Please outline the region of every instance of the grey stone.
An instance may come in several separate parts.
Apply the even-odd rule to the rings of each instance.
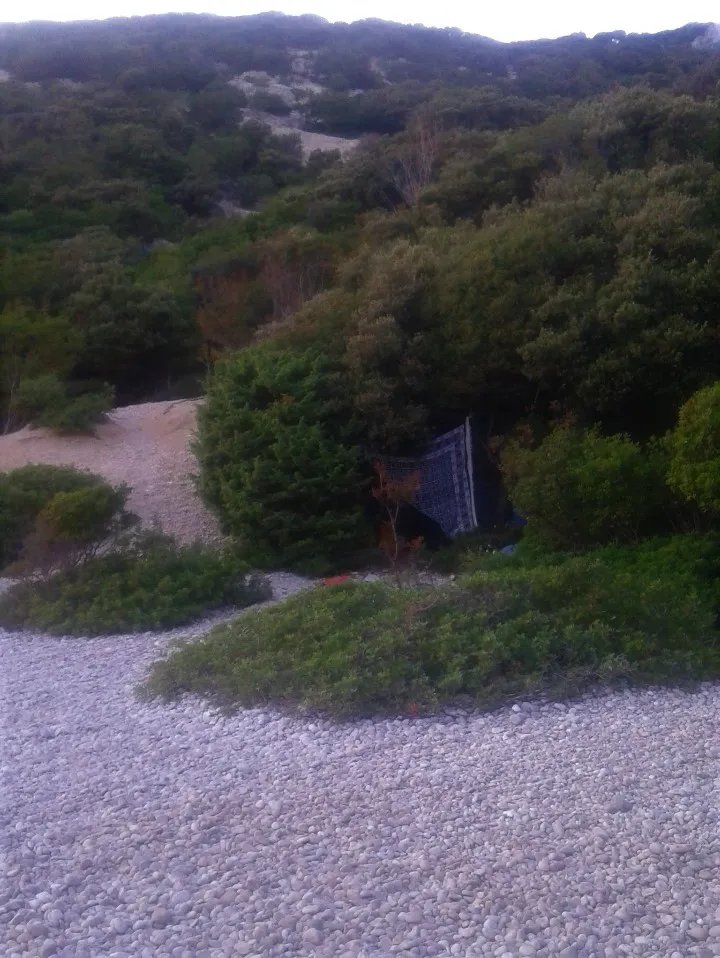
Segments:
[[[449,953],[464,958],[649,957],[706,958],[720,950],[720,913],[712,882],[720,871],[715,818],[716,782],[707,741],[720,722],[720,684],[710,684],[700,695],[663,688],[591,695],[569,711],[545,706],[501,710],[491,716],[467,709],[411,722],[374,719],[344,724],[262,708],[223,716],[201,699],[185,697],[170,705],[137,701],[132,689],[171,642],[193,639],[210,621],[164,634],[101,638],[80,642],[0,631],[0,681],[9,720],[3,729],[3,759],[11,804],[3,819],[4,886],[0,890],[0,954],[29,958],[108,958],[116,947],[137,958],[340,958],[436,958]],[[634,814],[609,818],[606,795]],[[533,715],[519,734],[511,723]],[[49,726],[64,732],[48,739],[41,732]]]
[[[156,907],[151,914],[151,921],[154,928],[163,928],[172,921],[172,916],[168,909],[161,907]]]

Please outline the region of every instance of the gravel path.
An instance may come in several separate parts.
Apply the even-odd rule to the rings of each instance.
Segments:
[[[594,697],[572,707],[518,707],[479,717],[456,712],[430,720],[365,722],[349,726],[297,721],[256,710],[222,719],[194,699],[169,707],[137,703],[131,688],[173,636],[195,634],[188,628],[164,635],[69,641],[0,633],[0,700],[3,710],[0,899],[0,954],[5,958],[122,958],[222,958],[239,955],[298,958],[380,958],[406,956],[659,956],[720,956],[720,687],[707,686],[693,696],[668,690]]]

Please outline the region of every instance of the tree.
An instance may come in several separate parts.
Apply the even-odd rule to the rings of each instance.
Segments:
[[[421,193],[431,182],[439,148],[439,132],[437,126],[427,119],[420,119],[409,132],[407,138],[398,151],[393,163],[392,174],[392,182],[406,205],[412,207],[418,204]]]
[[[67,310],[72,325],[81,335],[81,345],[73,370],[75,377],[110,382],[116,386],[119,401],[137,398],[167,384],[169,380],[195,370],[199,362],[200,335],[193,317],[192,304],[183,296],[160,286],[149,290],[131,282],[127,276],[111,277],[100,276],[91,280],[69,298]]]
[[[272,319],[277,322],[284,322],[292,318],[302,304],[329,286],[334,276],[338,251],[337,247],[316,231],[296,227],[286,232],[276,234],[260,244],[258,250],[260,265],[259,278],[272,303]]]
[[[434,251],[429,246],[415,245],[407,240],[398,240],[379,250],[362,248],[354,260],[346,264],[342,275],[347,286],[358,285],[357,305],[346,324],[344,362],[349,374],[355,417],[367,444],[376,452],[395,452],[414,446],[426,436],[433,390],[431,370],[443,362],[444,353],[430,301],[438,264]]]
[[[263,565],[304,562],[337,557],[358,541],[360,476],[348,420],[327,360],[321,354],[309,351],[297,355],[269,343],[248,348],[216,366],[208,388],[207,401],[199,414],[197,452],[201,467],[200,492],[218,517],[224,532],[235,537],[246,560]]]
[[[207,86],[202,90],[190,97],[190,116],[205,132],[214,133],[231,129],[238,122],[241,109],[247,105],[247,97],[243,92],[224,82]]]
[[[276,93],[266,90],[258,90],[250,97],[249,106],[253,110],[270,113],[279,116],[288,116],[292,111],[292,107],[283,97]]]
[[[119,124],[106,127],[103,131],[104,162],[108,175],[112,177],[135,177],[164,186],[171,186],[181,181],[187,170],[187,165],[181,156],[168,149],[159,131],[137,124]]]

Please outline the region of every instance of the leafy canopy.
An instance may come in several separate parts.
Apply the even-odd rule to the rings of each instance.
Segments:
[[[197,452],[201,467],[200,492],[219,517],[224,532],[235,536],[245,557],[257,563],[284,562],[296,563],[343,552],[357,537],[360,482],[357,455],[339,391],[334,385],[329,363],[322,354],[309,350],[294,355],[269,343],[247,349],[218,364],[209,383],[206,403],[199,413]]]

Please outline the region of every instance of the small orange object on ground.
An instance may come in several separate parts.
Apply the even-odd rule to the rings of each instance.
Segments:
[[[338,575],[323,579],[323,585],[330,585],[339,584],[350,580],[350,575]]]

